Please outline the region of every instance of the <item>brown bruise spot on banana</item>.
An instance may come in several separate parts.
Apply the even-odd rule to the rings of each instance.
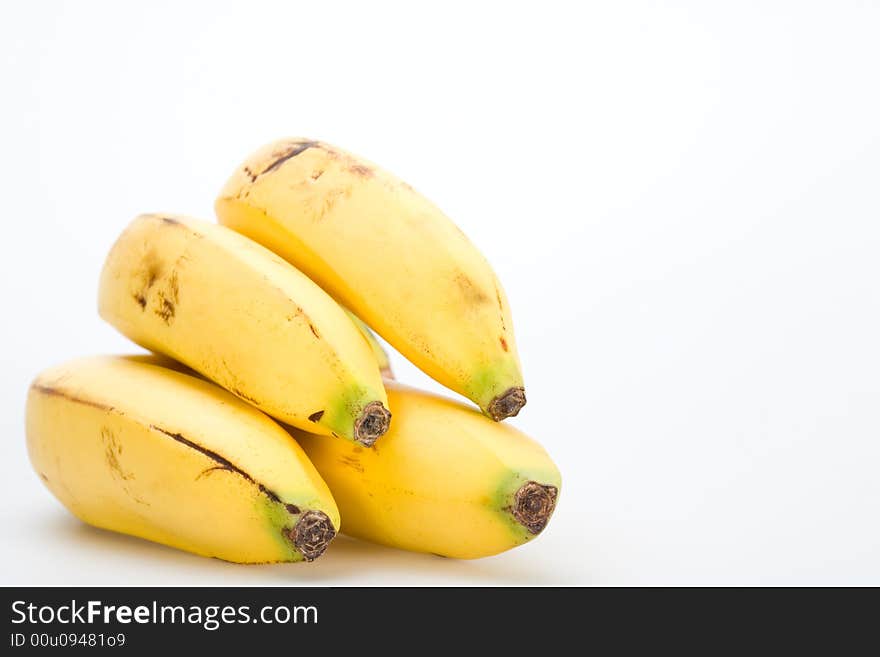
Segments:
[[[354,435],[355,441],[369,447],[373,445],[377,439],[384,435],[390,426],[391,414],[383,405],[381,402],[371,402],[367,404],[355,423],[354,430]]]
[[[322,221],[333,209],[340,200],[350,197],[352,190],[351,185],[343,185],[338,187],[326,190],[313,202],[308,205],[304,210],[311,219],[316,222]]]
[[[465,273],[460,271],[455,274],[454,280],[465,302],[470,305],[480,305],[489,301],[489,297],[481,290],[477,286]]]
[[[336,537],[336,531],[327,515],[320,511],[310,510],[303,513],[293,528],[283,530],[284,535],[289,539],[307,562],[311,562],[322,555],[331,541]]]
[[[308,416],[309,421],[316,423],[320,421],[323,416],[325,412],[324,410],[320,410]]]
[[[158,307],[155,312],[166,324],[170,324],[174,318],[175,312],[175,306],[169,299],[162,298]]]
[[[368,178],[373,177],[375,174],[374,170],[370,167],[364,164],[360,163],[355,163],[348,167],[348,172],[361,177]]]
[[[499,336],[499,341],[503,351],[508,352],[509,350],[508,344],[504,336]]]
[[[301,140],[294,143],[284,150],[273,154],[275,159],[266,166],[260,174],[251,178],[252,183],[258,177],[271,172],[279,168],[287,161],[295,157],[310,148],[318,146],[320,142],[308,140]]]
[[[139,270],[133,277],[137,284],[132,296],[135,301],[140,307],[143,312],[150,303],[151,296],[155,301],[152,311],[169,326],[175,317],[179,300],[179,279],[176,266],[188,258],[185,254],[181,255],[172,267],[163,285],[157,285],[165,276],[167,266],[159,256],[153,251],[149,251],[143,257],[139,266]],[[179,221],[166,217],[158,217],[161,221],[172,224],[182,226]]]
[[[112,430],[106,426],[101,429],[101,439],[105,449],[105,459],[113,475],[124,481],[134,479],[134,474],[125,471],[119,461],[119,456],[121,456],[123,449],[121,444]]]
[[[492,420],[497,421],[501,421],[506,418],[516,416],[519,412],[526,404],[525,392],[523,387],[513,387],[493,399],[487,407],[487,413]]]
[[[161,275],[161,264],[159,259],[152,253],[145,256],[143,270],[138,277],[142,282],[139,289],[133,293],[133,297],[143,311],[147,305],[147,297],[151,289]],[[171,221],[173,220],[163,218],[163,221]]]
[[[101,428],[101,440],[105,449],[105,459],[109,468],[112,477],[119,480],[119,484],[122,491],[133,501],[138,504],[149,507],[150,503],[138,496],[130,487],[128,483],[136,478],[133,472],[125,470],[119,460],[123,451],[123,445],[117,438],[116,434],[108,427]]]
[[[320,335],[318,331],[314,325],[310,322],[308,324],[310,330],[315,337],[315,338],[320,340]]]
[[[558,492],[557,487],[550,485],[544,485],[533,481],[529,481],[521,486],[514,495],[514,503],[510,510],[515,520],[529,531],[533,535],[539,534],[546,526],[555,508]]]
[[[177,271],[173,270],[170,275],[166,289],[158,291],[157,296],[158,305],[154,312],[169,326],[175,317],[177,305],[179,302],[179,284]]]

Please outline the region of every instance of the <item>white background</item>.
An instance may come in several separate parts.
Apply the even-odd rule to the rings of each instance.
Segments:
[[[880,584],[880,6],[877,2],[553,3],[364,3],[3,2],[0,17],[3,255],[2,259],[3,357],[0,469],[2,583],[159,584]],[[564,485],[557,514],[542,537],[508,554],[469,563],[406,553],[341,538],[314,565],[234,566],[86,527],[70,517],[42,486],[27,462],[22,421],[27,384],[40,369],[81,354],[131,351],[129,344],[96,315],[96,282],[105,252],[125,224],[139,212],[166,210],[211,218],[213,199],[234,165],[261,143],[289,134],[321,138],[368,157],[402,176],[445,209],[492,261],[511,299],[530,403],[514,423],[544,443],[563,471]],[[394,363],[401,379],[439,389],[398,356]]]

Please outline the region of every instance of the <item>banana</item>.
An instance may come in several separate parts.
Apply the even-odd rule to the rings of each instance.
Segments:
[[[476,402],[485,413],[496,421],[517,414],[526,401],[508,301],[491,267],[470,241],[437,207],[396,177],[370,163],[323,142],[303,139],[286,139],[269,144],[250,156],[225,184],[214,206],[220,223],[241,232],[287,259],[370,325],[396,349],[435,380]]]
[[[388,354],[368,325],[350,311],[346,310],[349,315],[368,343],[372,351],[374,357],[379,367],[383,379],[395,379],[391,365],[390,358]]]
[[[326,435],[338,435],[370,446],[387,428],[390,416],[379,370],[370,348],[341,307],[303,274],[261,246],[222,226],[179,216],[142,215],[133,221],[113,246],[100,276],[99,311],[102,317],[141,346],[173,357],[269,414],[295,426]]]
[[[27,447],[33,467],[52,494],[77,517],[91,525],[151,540],[201,555],[242,563],[313,560],[321,555],[340,525],[339,513],[328,488],[295,441],[283,429],[258,410],[210,382],[150,364],[150,356],[133,357],[96,357],[76,360],[40,373],[29,389],[26,414]]]
[[[385,382],[395,423],[379,443],[370,450],[338,439],[328,439],[289,429],[329,485],[344,518],[342,532],[359,538],[399,548],[457,558],[476,558],[496,554],[528,541],[543,530],[554,510],[561,483],[559,471],[541,446],[509,425],[494,423],[465,405],[391,382]]]

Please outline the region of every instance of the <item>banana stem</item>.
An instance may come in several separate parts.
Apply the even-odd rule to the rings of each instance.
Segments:
[[[506,418],[516,416],[526,403],[524,388],[520,387],[514,387],[495,397],[487,406],[487,414],[495,421],[500,421]]]
[[[383,406],[381,402],[372,402],[367,404],[355,424],[354,436],[356,441],[368,447],[372,446],[378,438],[385,434],[390,425],[391,413]]]
[[[321,556],[335,536],[336,532],[328,516],[320,511],[306,511],[292,529],[286,530],[287,537],[291,540],[298,551],[302,554],[305,561],[310,562]]]
[[[533,481],[529,481],[521,486],[517,491],[514,497],[514,504],[511,511],[515,519],[532,534],[538,534],[545,528],[555,508],[558,491],[556,487],[551,485],[543,485]]]

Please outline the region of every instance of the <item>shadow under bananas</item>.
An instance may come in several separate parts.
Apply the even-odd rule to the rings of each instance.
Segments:
[[[101,574],[83,572],[72,577],[71,563],[49,562],[47,568],[58,568],[58,581],[65,584],[82,585],[118,584],[123,580],[130,585],[283,585],[370,585],[389,586],[474,585],[544,585],[564,582],[564,574],[546,564],[541,568],[523,554],[530,546],[523,546],[509,553],[478,560],[460,560],[409,552],[364,542],[343,535],[336,538],[323,556],[311,563],[244,565],[203,557],[138,538],[92,527],[64,514],[47,514],[40,523],[43,538],[64,546],[68,554],[76,553],[75,561],[82,558],[83,553],[89,553],[88,561],[101,565]]]

